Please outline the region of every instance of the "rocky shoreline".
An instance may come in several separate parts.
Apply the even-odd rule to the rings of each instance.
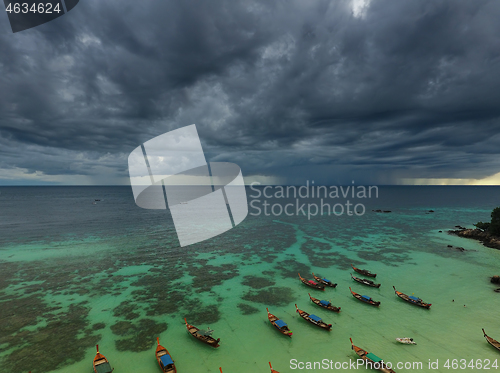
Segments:
[[[456,235],[460,237],[473,239],[481,241],[484,246],[500,250],[500,237],[494,236],[487,232],[480,229],[467,229],[462,227],[456,230],[452,230],[448,231],[448,233]]]

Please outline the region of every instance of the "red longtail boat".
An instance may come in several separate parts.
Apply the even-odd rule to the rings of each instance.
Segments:
[[[95,373],[109,373],[113,372],[114,368],[111,368],[109,362],[104,355],[102,355],[99,351],[99,345],[96,345],[96,348],[97,352],[95,357],[93,361],[93,369]]]
[[[186,319],[185,317],[185,321],[188,333],[190,334],[195,338],[213,347],[219,347],[220,338],[216,339],[214,339],[211,335],[213,331],[209,329],[205,330],[201,330],[198,328],[192,325],[188,324]]]
[[[166,348],[160,345],[159,338],[157,338],[157,343],[158,343],[155,354],[156,354],[156,358],[160,367],[164,373],[176,373],[177,371],[175,365],[175,364],[170,354]]]
[[[301,277],[300,273],[298,273],[299,279],[300,277],[301,282],[310,287],[320,290],[325,290],[325,285],[320,283],[318,283],[312,280],[308,280],[302,277]]]
[[[430,309],[430,308],[432,304],[427,303],[423,302],[423,300],[417,297],[408,295],[396,290],[394,286],[393,287],[396,295],[407,302],[423,308]]]
[[[266,310],[268,314],[268,318],[272,325],[279,331],[283,334],[289,337],[291,337],[293,333],[291,331],[288,326],[285,322],[269,312],[268,308],[266,308]]]
[[[351,343],[351,347],[356,353],[365,363],[365,365],[373,368],[385,373],[397,373],[390,368],[386,366],[382,359],[372,353],[370,353],[357,346],[354,345],[351,338],[350,339]]]
[[[332,324],[328,324],[324,322],[321,318],[313,314],[310,314],[305,311],[298,309],[297,305],[295,303],[296,311],[302,318],[311,323],[325,330],[330,331],[331,331]]]
[[[356,267],[355,268],[353,264],[351,264],[351,266],[353,269],[355,271],[363,275],[370,277],[375,277],[378,275],[373,273],[368,270],[362,269],[360,269]]]

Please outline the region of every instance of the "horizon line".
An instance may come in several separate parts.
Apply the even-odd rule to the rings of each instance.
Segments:
[[[332,184],[328,185],[322,184],[313,185],[295,184],[263,184],[255,185],[245,184],[244,187],[265,187],[269,186],[282,187],[306,187],[310,188],[319,187],[345,187],[349,186],[360,187],[385,187],[389,186],[394,187],[500,187],[498,184],[424,184]],[[0,188],[3,187],[131,187],[131,185],[117,184],[10,184],[4,185],[0,184]],[[194,185],[186,184],[180,185],[175,186],[206,186],[204,185]]]

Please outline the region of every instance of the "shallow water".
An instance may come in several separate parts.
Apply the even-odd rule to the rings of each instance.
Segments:
[[[290,360],[349,362],[356,358],[349,341],[391,362],[423,362],[425,369],[429,360],[441,362],[439,372],[451,371],[442,366],[447,359],[497,359],[500,355],[483,338],[481,328],[494,338],[500,339],[497,315],[500,299],[488,277],[499,273],[500,251],[444,233],[458,224],[468,226],[479,220],[488,220],[491,209],[498,205],[500,187],[380,187],[379,198],[365,201],[367,212],[362,216],[316,216],[309,220],[303,216],[248,216],[242,224],[218,237],[180,249],[169,212],[138,209],[134,203],[129,187],[48,187],[0,188],[0,307],[0,364],[6,372],[90,372],[96,342],[117,372],[159,372],[154,353],[156,336],[172,355],[179,372],[218,372],[220,365],[225,373],[268,372],[268,360],[279,372],[292,372]],[[217,349],[201,344],[186,333],[183,317],[200,328],[212,327],[215,338],[221,337],[221,347]],[[380,289],[365,287],[351,280],[350,262],[377,273],[376,282],[383,283]],[[323,292],[308,288],[299,281],[297,272],[311,279],[311,271],[337,282],[339,287]],[[326,332],[302,320],[295,311],[295,302],[302,309],[319,316],[333,325],[331,332]],[[287,322],[294,334],[291,340],[277,332],[267,321],[266,308]],[[430,310],[420,309],[395,297],[392,285],[402,292],[416,295],[433,304]],[[308,294],[329,301],[343,309],[340,314],[332,313],[309,302]],[[362,303],[351,296],[348,287],[381,301],[380,309]],[[413,337],[417,346],[399,345],[395,337]],[[393,211],[389,213],[375,213],[370,210],[379,208]],[[464,253],[446,245],[465,247]]]

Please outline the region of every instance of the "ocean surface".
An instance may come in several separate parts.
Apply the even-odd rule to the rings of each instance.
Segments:
[[[155,358],[156,337],[169,350],[180,373],[218,372],[221,366],[224,373],[269,372],[269,360],[278,372],[309,371],[348,371],[344,369],[293,369],[298,362],[355,362],[357,357],[351,349],[350,341],[392,363],[395,371],[415,371],[419,369],[396,369],[395,363],[423,363],[423,372],[429,372],[428,361],[439,363],[435,372],[474,372],[478,369],[445,368],[446,360],[490,361],[490,372],[500,353],[485,341],[481,329],[500,341],[499,298],[488,278],[500,273],[500,251],[485,247],[481,243],[446,234],[457,225],[471,227],[476,221],[489,221],[491,210],[500,205],[500,187],[403,187],[381,186],[372,198],[326,198],[323,202],[344,204],[350,199],[359,214],[297,214],[296,198],[275,196],[276,188],[267,189],[268,198],[248,188],[248,202],[253,204],[246,219],[232,230],[200,243],[180,248],[169,210],[147,210],[136,207],[130,187],[0,187],[0,372],[91,373],[96,343],[117,372],[161,372]],[[203,329],[210,327],[222,344],[216,350],[187,335],[184,320]],[[350,279],[351,264],[377,273],[376,282],[382,284],[379,289],[362,286]],[[339,284],[321,292],[304,286],[296,274],[312,279],[312,271]],[[295,305],[333,325],[331,333],[305,322],[295,311]],[[266,307],[288,324],[293,333],[292,339],[279,334],[267,320]],[[430,311],[399,300],[391,286],[407,294],[415,295],[432,304]],[[292,203],[291,214],[263,214],[264,199],[271,206]],[[307,293],[341,307],[339,315],[311,303]],[[352,297],[349,288],[382,302],[379,308],[362,303]],[[319,206],[321,200],[309,194],[298,202]],[[418,345],[400,345],[395,337],[412,337]],[[370,371],[361,366],[357,371]]]

